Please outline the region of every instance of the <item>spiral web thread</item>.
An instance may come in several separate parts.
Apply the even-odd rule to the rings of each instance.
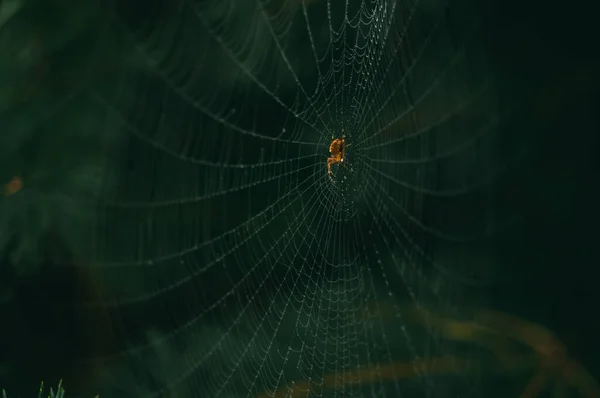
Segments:
[[[441,393],[440,385],[417,365],[425,358],[454,350],[433,331],[415,333],[399,303],[452,307],[460,303],[455,284],[477,283],[480,270],[448,259],[442,254],[485,238],[496,230],[489,188],[504,168],[494,152],[498,122],[495,87],[483,56],[478,13],[468,1],[420,0],[208,1],[149,2],[143,10],[114,7],[111,22],[123,31],[142,67],[123,68],[117,90],[95,91],[94,98],[129,139],[118,154],[120,182],[112,199],[103,208],[96,267],[112,291],[105,301],[83,304],[110,308],[130,320],[141,314],[157,314],[160,331],[126,344],[114,357],[141,360],[129,370],[137,378],[143,367],[153,370],[159,382],[136,387],[141,396],[159,396],[166,391],[205,397],[278,396],[374,396],[390,393],[400,396],[416,391],[431,397]],[[326,171],[331,139],[342,138],[343,127],[347,146],[343,164],[333,164],[331,179]],[[464,396],[477,395],[476,375],[453,384]],[[407,382],[391,363],[405,359],[419,377]],[[387,303],[391,317],[381,318],[381,303]],[[164,355],[176,355],[172,364],[164,365]]]

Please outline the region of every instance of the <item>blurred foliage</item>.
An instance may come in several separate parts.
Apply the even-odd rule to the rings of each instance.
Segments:
[[[62,361],[72,359],[73,353],[60,351],[62,346],[52,339],[78,324],[77,333],[88,339],[83,322],[78,320],[73,297],[80,300],[83,291],[93,291],[94,282],[79,269],[93,258],[99,201],[113,190],[114,152],[120,140],[119,125],[104,104],[97,100],[98,93],[117,88],[129,57],[123,50],[124,42],[115,38],[119,33],[109,22],[106,5],[96,0],[81,2],[70,0],[46,1],[40,0],[0,0],[0,306],[4,322],[12,326],[2,331],[0,366],[0,384],[14,394],[24,394],[26,388],[14,390],[24,365],[33,380],[39,380],[28,356],[35,350],[36,358],[58,349],[60,356],[51,365],[57,369]],[[63,320],[59,325],[39,330],[39,324],[50,324],[43,315],[58,313]],[[25,346],[16,338],[31,339]],[[48,349],[39,347],[50,341]],[[69,382],[73,386],[78,380]]]
[[[95,100],[94,93],[115,84],[111,83],[122,70],[124,57],[122,40],[116,40],[101,3],[96,1],[79,2],[68,0],[50,2],[38,0],[0,2],[0,131],[0,184],[3,188],[0,205],[0,253],[9,255],[11,263],[19,276],[37,271],[42,257],[41,238],[46,232],[56,234],[70,245],[78,257],[92,249],[95,213],[94,204],[102,194],[109,191],[111,186],[111,156],[118,138],[117,124],[108,115],[107,109]],[[8,271],[0,268],[0,275]]]

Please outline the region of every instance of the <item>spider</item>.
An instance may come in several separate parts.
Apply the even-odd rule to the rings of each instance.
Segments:
[[[329,177],[333,183],[334,181],[332,177],[333,173],[331,169],[331,165],[339,163],[345,166],[344,162],[345,156],[345,150],[347,146],[345,142],[345,132],[343,127],[342,130],[342,139],[336,139],[332,135],[332,141],[329,148],[331,155],[327,160],[327,168]]]

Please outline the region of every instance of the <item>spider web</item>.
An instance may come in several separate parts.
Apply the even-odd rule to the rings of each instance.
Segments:
[[[113,29],[123,30],[138,64],[123,69],[117,90],[96,90],[94,98],[129,139],[116,155],[119,181],[102,211],[103,229],[99,232],[96,268],[112,293],[105,301],[85,303],[85,307],[104,306],[118,313],[125,343],[111,358],[121,365],[125,394],[223,397],[262,396],[373,396],[395,394],[480,396],[480,371],[458,380],[428,376],[419,364],[425,358],[455,352],[472,352],[473,348],[451,345],[435,330],[414,331],[407,307],[434,306],[458,315],[457,307],[466,301],[457,286],[481,285],[492,276],[484,241],[500,227],[492,199],[493,184],[506,166],[496,151],[499,121],[494,83],[483,53],[478,11],[469,1],[422,0],[205,1],[150,2],[142,8],[122,2],[110,12]],[[331,140],[342,137],[343,128],[347,147],[343,163],[333,164],[331,179],[326,171]],[[152,330],[145,334],[132,332],[138,322]],[[466,258],[466,253],[481,253],[480,259]],[[404,360],[409,371],[393,365]],[[407,380],[406,372],[422,376]]]

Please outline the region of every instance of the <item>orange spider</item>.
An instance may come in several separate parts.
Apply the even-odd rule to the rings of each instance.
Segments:
[[[345,132],[343,127],[342,130],[342,138],[335,139],[332,135],[332,141],[329,148],[331,155],[327,160],[327,166],[329,178],[333,181],[332,174],[331,165],[334,164],[340,163],[345,166],[343,162],[345,157],[345,150],[347,146],[345,142]]]

